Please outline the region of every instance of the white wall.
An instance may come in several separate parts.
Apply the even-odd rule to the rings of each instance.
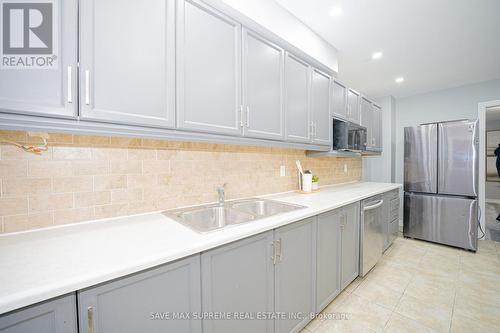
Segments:
[[[338,73],[338,64],[337,49],[314,32],[293,15],[273,0],[221,0],[225,3],[274,33],[296,47],[302,50],[332,70]]]
[[[376,101],[382,108],[382,135],[383,153],[380,155],[363,157],[363,181],[388,182],[394,182],[394,178],[392,165],[393,163],[394,133],[392,130],[394,126],[395,102],[394,97],[391,96],[387,97],[381,98]]]
[[[478,103],[500,99],[500,80],[493,80],[465,86],[428,93],[400,99],[396,99],[395,136],[396,134],[395,163],[395,182],[403,183],[404,161],[404,127],[409,126],[414,126],[422,123],[462,119],[476,119],[478,116]]]

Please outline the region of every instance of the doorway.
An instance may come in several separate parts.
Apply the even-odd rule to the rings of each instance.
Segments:
[[[480,122],[482,120],[483,129],[481,136],[483,143],[480,148],[481,153],[480,160],[484,163],[480,164],[480,175],[479,180],[483,187],[482,195],[483,201],[480,205],[483,213],[482,224],[485,235],[485,239],[497,241],[500,241],[500,103],[494,103],[484,107],[484,113],[482,118],[480,109]]]

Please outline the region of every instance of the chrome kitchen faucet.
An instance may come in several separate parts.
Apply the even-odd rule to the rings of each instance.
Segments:
[[[223,185],[217,188],[218,197],[218,201],[219,205],[224,205],[225,201],[225,189],[227,185],[227,183],[224,183]]]

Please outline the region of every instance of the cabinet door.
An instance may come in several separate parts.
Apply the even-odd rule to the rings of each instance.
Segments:
[[[173,1],[150,0],[146,3],[139,1],[104,0],[90,0],[80,2],[80,114],[83,119],[160,127],[170,127],[174,125],[174,61],[175,13]]]
[[[352,204],[344,208],[343,218],[341,230],[342,230],[341,239],[341,251],[342,261],[341,270],[342,274],[341,283],[341,290],[348,286],[358,275],[359,271],[359,216],[360,212],[359,201],[358,203]]]
[[[285,61],[285,106],[286,128],[286,137],[288,141],[304,143],[309,143],[311,140],[310,133],[311,131],[309,98],[310,78],[310,72],[309,65],[292,55],[287,53]]]
[[[349,120],[354,123],[359,124],[360,122],[360,109],[359,111],[360,98],[359,93],[349,88],[348,93],[348,120]]]
[[[343,210],[339,209],[334,211],[319,215],[317,219],[317,242],[316,299],[316,311],[320,312],[340,293],[340,272],[341,238],[340,223]]]
[[[226,134],[241,134],[241,81],[240,76],[241,68],[240,64],[241,50],[241,26],[237,22],[197,0],[177,0],[177,107],[178,127],[183,129],[203,131]]]
[[[19,59],[35,57],[31,48],[33,42],[39,48],[42,43],[44,51],[35,51],[43,53],[53,51],[49,54],[36,55],[37,59],[43,59],[42,67],[23,62],[27,66],[14,66],[0,65],[0,112],[7,112],[62,117],[77,117],[77,109],[76,81],[77,75],[77,45],[78,37],[77,28],[78,16],[77,12],[78,0],[55,0],[48,3],[52,11],[44,11],[42,15],[42,25],[44,20],[49,21],[48,15],[52,14],[52,27],[45,27],[52,30],[52,34],[40,39],[32,33],[34,40],[24,41],[9,40],[9,45],[26,49],[26,51],[16,51],[16,54],[10,54],[4,49],[4,59]],[[10,36],[16,35],[16,29],[21,29],[16,36],[23,36],[23,25],[13,23],[16,15],[22,21],[22,15],[27,15],[29,10],[24,3],[20,4],[11,1],[3,3],[5,17],[9,17],[12,21],[10,25]],[[10,6],[9,11],[6,6]]]
[[[283,83],[284,57],[284,51],[280,48],[264,39],[251,31],[243,29],[243,82],[245,123],[244,130],[244,136],[273,139],[284,139],[284,134]]]
[[[202,306],[203,312],[226,313],[248,313],[252,314],[270,312],[274,311],[274,267],[272,257],[273,230],[265,233],[240,241],[212,250],[202,254]],[[273,332],[273,320],[208,320],[203,320],[203,332],[210,333],[235,333]]]
[[[329,145],[331,144],[331,134],[332,122],[330,118],[330,77],[315,69],[312,71],[311,92],[311,112],[313,131],[313,142],[318,144]]]
[[[0,333],[77,333],[76,298],[74,293],[51,300],[12,312],[4,315],[0,315]]]
[[[333,115],[340,118],[345,119],[347,118],[347,90],[346,86],[339,82],[335,80],[333,83],[333,93],[332,97],[333,101]]]
[[[373,140],[374,126],[373,119],[374,111],[373,113],[372,103],[368,100],[362,97],[361,102],[361,118],[360,125],[366,127],[367,131],[367,148],[372,148],[373,146]]]
[[[193,319],[170,319],[164,316],[176,313],[201,313],[200,270],[200,256],[196,255],[164,266],[84,290],[78,293],[80,333],[106,333],[113,332],[128,333],[173,332],[184,333],[201,332],[201,321]]]
[[[308,218],[308,219],[285,226],[275,230],[275,239],[279,245],[278,253],[280,253],[275,269],[275,311],[289,314],[298,313],[304,314],[306,318],[277,319],[275,322],[275,333],[299,332],[310,320],[308,314],[315,311],[315,273],[316,269],[315,264],[315,248],[316,244],[315,239],[315,218]]]
[[[382,142],[382,109],[374,104],[373,109],[373,126],[372,124],[373,130],[372,134],[373,138],[373,147],[380,151],[382,151],[383,147]]]

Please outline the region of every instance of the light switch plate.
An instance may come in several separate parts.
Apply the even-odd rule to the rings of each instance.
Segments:
[[[285,165],[281,165],[280,168],[280,177],[285,177],[286,175],[286,169]]]
[[[347,173],[348,171],[348,169],[347,164],[344,164],[344,173]]]

